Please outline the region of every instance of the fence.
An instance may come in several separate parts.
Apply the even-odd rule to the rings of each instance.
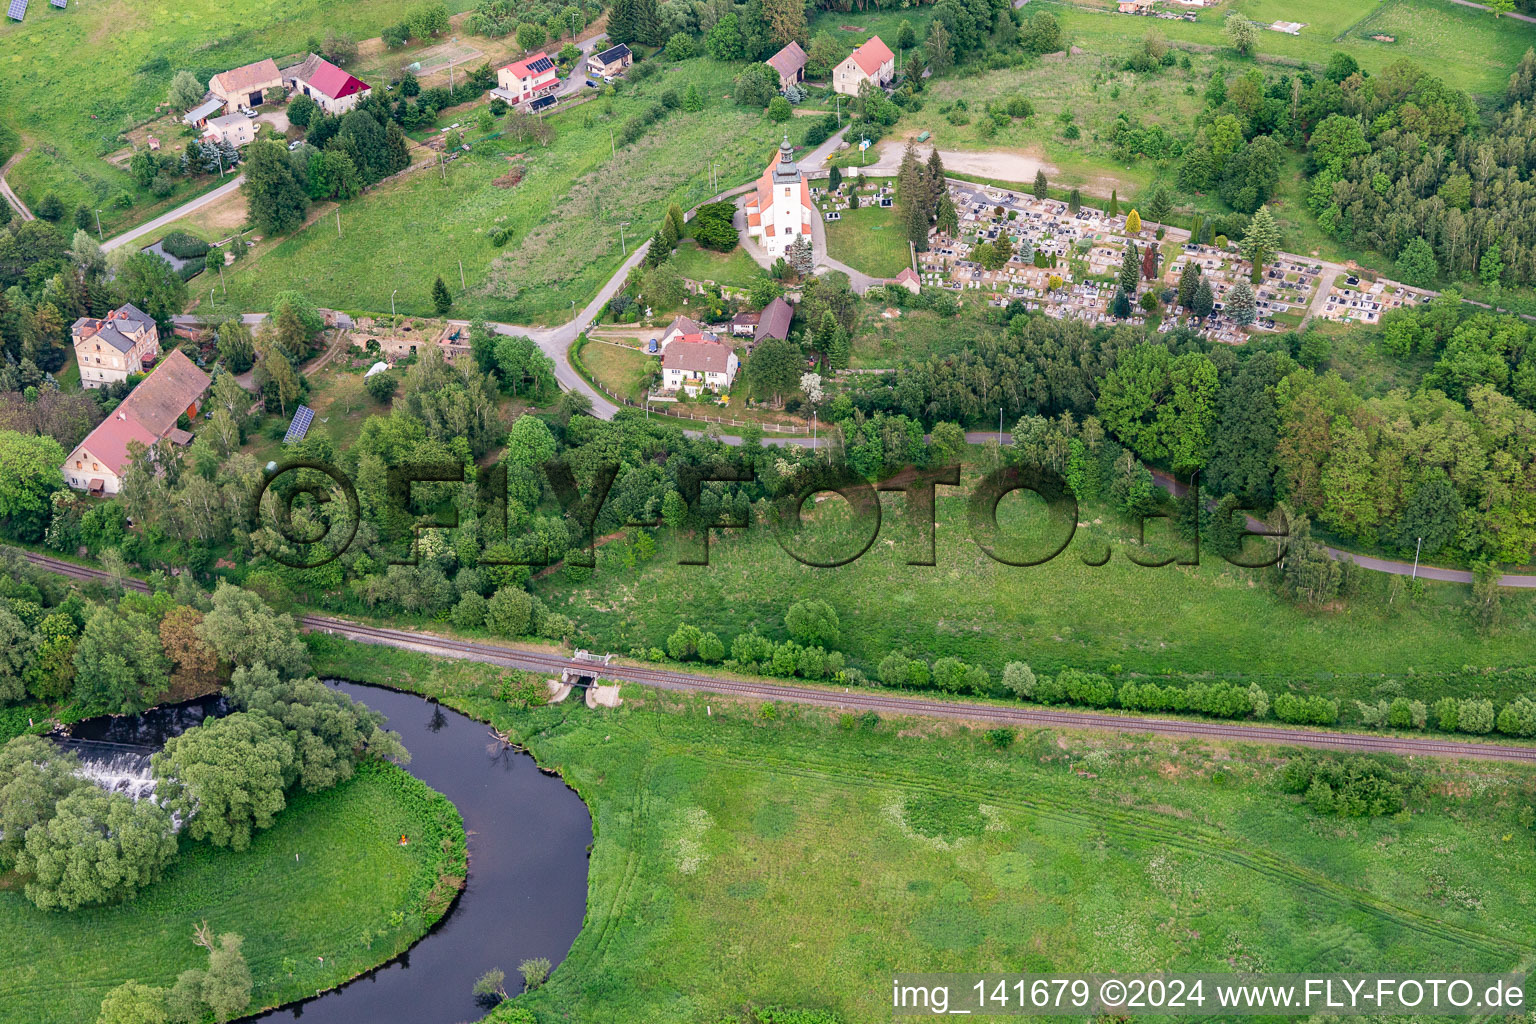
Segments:
[[[743,421],[728,417],[700,415],[671,411],[665,411],[652,407],[647,403],[636,403],[632,398],[615,394],[592,378],[584,371],[582,375],[586,382],[604,394],[615,403],[634,408],[645,408],[649,413],[669,418],[742,427],[757,426],[767,432],[804,436],[804,428],[754,421]]]

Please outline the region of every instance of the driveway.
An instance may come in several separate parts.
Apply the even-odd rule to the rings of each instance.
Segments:
[[[235,176],[224,184],[146,223],[106,241],[102,244],[102,250],[112,250],[155,232],[199,209],[223,198],[234,192],[244,180],[243,174]]]

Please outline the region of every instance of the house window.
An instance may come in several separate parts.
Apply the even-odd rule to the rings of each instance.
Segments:
[[[82,460],[76,460],[76,466],[77,470],[83,468]]]
[[[93,471],[99,471],[99,464],[95,462],[93,462]]]

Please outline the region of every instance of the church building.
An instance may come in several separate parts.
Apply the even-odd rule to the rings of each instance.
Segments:
[[[812,218],[816,215],[807,184],[794,159],[793,149],[786,137],[780,147],[777,160],[770,164],[758,180],[756,191],[747,195],[744,205],[748,235],[760,243],[771,257],[786,256],[790,245],[803,235],[812,235]]]

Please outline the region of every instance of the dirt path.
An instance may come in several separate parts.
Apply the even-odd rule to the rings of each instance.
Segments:
[[[1024,184],[1032,183],[1038,170],[1044,169],[1048,175],[1054,175],[1057,169],[1039,157],[1020,150],[999,150],[981,151],[959,150],[940,150],[940,156],[947,171]],[[858,170],[866,175],[881,176],[894,175],[899,170],[905,147],[905,140],[891,139],[880,144],[878,157],[866,165],[849,167],[848,171]],[[926,162],[935,148],[929,144],[915,144],[915,149],[920,159]]]
[[[6,176],[14,164],[30,151],[27,149],[22,149],[12,156],[0,169],[0,193],[23,221],[34,220],[35,216],[12,189],[6,180]]]

